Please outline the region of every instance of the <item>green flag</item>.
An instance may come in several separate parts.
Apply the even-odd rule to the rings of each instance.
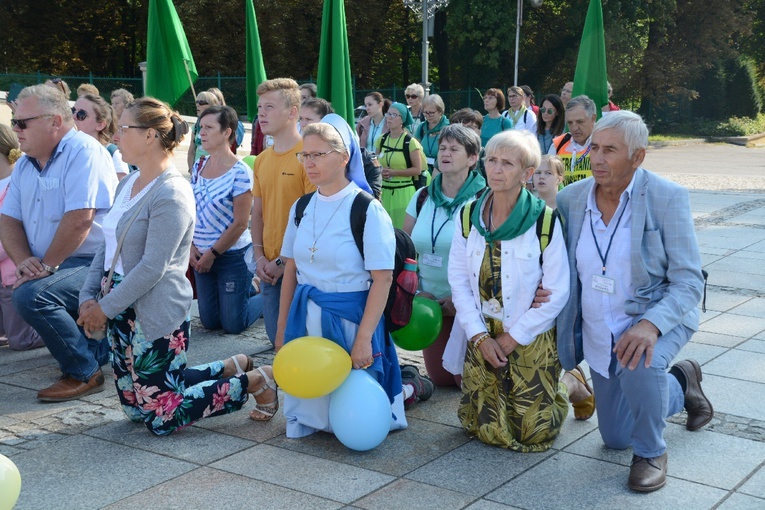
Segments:
[[[182,26],[174,6],[171,0],[149,0],[147,39],[147,62],[145,94],[174,105],[191,86],[198,76],[191,52]]]
[[[353,95],[348,40],[344,4],[343,0],[324,0],[321,37],[317,78],[317,95],[330,102],[336,113],[341,116],[352,126],[354,121],[354,114]]]
[[[575,74],[572,97],[584,94],[594,101],[597,107],[597,117],[601,118],[601,108],[608,103],[606,57],[602,7],[601,0],[590,0],[590,2],[581,40]]]
[[[244,0],[246,5],[246,79],[247,101],[247,112],[248,118],[251,122],[257,117],[257,103],[258,99],[256,93],[257,87],[267,79],[263,60],[255,11],[253,3],[254,0]]]

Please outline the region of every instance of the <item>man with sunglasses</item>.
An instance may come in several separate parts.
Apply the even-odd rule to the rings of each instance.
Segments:
[[[55,88],[43,85],[24,88],[19,95],[15,117],[11,122],[25,156],[17,162],[0,216],[0,240],[16,266],[18,278],[12,298],[17,311],[40,335],[63,372],[63,378],[38,393],[38,400],[54,402],[66,401],[103,390],[104,379],[99,366],[108,361],[109,346],[106,340],[87,339],[75,323],[78,309],[78,295],[95,252],[103,243],[101,220],[112,203],[117,181],[109,153],[97,140],[75,129],[71,110],[65,96]]]

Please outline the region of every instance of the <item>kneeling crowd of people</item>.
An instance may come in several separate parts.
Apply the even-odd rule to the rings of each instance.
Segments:
[[[614,110],[597,122],[595,104],[587,97],[546,96],[536,114],[523,100],[532,95],[519,86],[508,89],[510,108],[503,116],[504,94],[490,88],[483,97],[487,115],[464,108],[447,119],[442,99],[413,84],[406,91],[406,106],[374,93],[365,98],[367,116],[353,128],[323,100],[301,96],[301,88],[292,79],[265,80],[258,88],[257,155],[251,169],[235,155],[241,129],[236,112],[210,91],[197,97],[199,115],[189,159],[191,183],[173,166],[172,154],[190,129],[177,112],[153,97],[126,101],[118,118],[96,94],[82,96],[72,110],[60,88],[43,85],[24,88],[14,106],[13,130],[0,125],[0,250],[2,326],[14,350],[46,346],[59,364],[63,377],[37,394],[41,402],[72,400],[104,389],[102,366],[111,360],[119,400],[126,415],[158,435],[169,434],[202,418],[238,411],[253,394],[252,420],[269,421],[280,409],[272,367],[257,367],[245,353],[191,368],[187,364],[192,299],[197,295],[201,325],[236,335],[261,318],[274,349],[305,335],[327,337],[348,352],[354,369],[367,371],[385,391],[391,404],[391,430],[407,428],[405,408],[430,398],[436,386],[457,386],[463,393],[456,413],[466,432],[486,443],[526,453],[548,450],[558,436],[572,405],[575,419],[587,420],[597,411],[599,429],[606,447],[634,450],[628,486],[643,493],[661,488],[666,482],[666,418],[686,409],[688,430],[697,430],[711,421],[714,409],[700,387],[701,368],[694,360],[673,361],[696,330],[703,280],[687,190],[642,168],[649,132],[638,114]],[[410,235],[418,254],[419,297],[439,302],[444,321],[434,343],[422,351],[427,376],[411,365],[401,366],[382,315],[393,279],[396,228]],[[302,399],[287,394],[283,401],[287,437],[298,438],[320,431],[330,432],[329,397]],[[353,236],[353,205],[358,195],[369,194],[361,244]],[[303,211],[296,212],[297,199],[312,193]]]

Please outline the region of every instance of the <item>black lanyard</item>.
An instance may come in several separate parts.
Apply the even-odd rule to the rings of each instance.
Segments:
[[[626,210],[630,196],[627,196],[623,207],[619,217],[618,218],[613,232],[612,233],[604,256],[602,253],[595,234],[592,218],[592,212],[590,209],[590,225],[593,238],[597,251],[602,263],[602,275],[606,275],[606,261],[615,235],[618,230],[620,222]]]
[[[438,208],[434,203],[434,209],[432,218],[431,229],[431,235],[432,253],[435,254],[435,247],[437,239],[445,225],[452,219],[449,217],[444,221],[436,233],[435,230],[435,219]]]

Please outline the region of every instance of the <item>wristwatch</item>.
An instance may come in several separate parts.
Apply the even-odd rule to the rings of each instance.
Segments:
[[[216,258],[220,256],[221,256],[221,252],[220,254],[214,247],[211,247],[210,250],[214,256]]]
[[[278,266],[282,266],[283,264],[283,260],[282,262],[281,258],[277,257],[275,260],[275,264]]]
[[[50,266],[41,261],[41,264],[45,270],[52,274],[56,273],[59,268],[59,266]]]

